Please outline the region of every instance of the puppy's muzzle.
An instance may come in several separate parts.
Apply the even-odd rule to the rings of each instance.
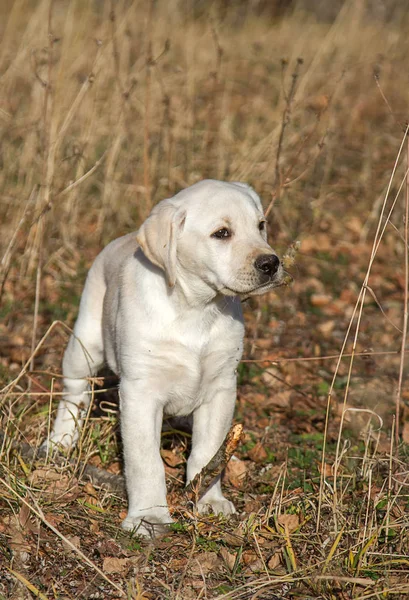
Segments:
[[[275,276],[280,266],[280,261],[278,257],[274,254],[265,254],[258,256],[254,263],[255,268],[260,274],[265,276],[271,279]]]

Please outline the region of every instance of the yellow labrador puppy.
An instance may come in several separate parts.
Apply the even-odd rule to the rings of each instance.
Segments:
[[[106,362],[119,377],[121,424],[129,509],[123,528],[148,536],[158,533],[171,519],[167,505],[164,467],[160,455],[160,440],[163,415],[193,415],[192,449],[187,465],[187,481],[191,480],[208,462],[219,448],[231,424],[236,398],[236,369],[241,357],[244,331],[240,299],[268,291],[282,283],[284,271],[278,258],[266,240],[266,224],[259,196],[245,183],[204,180],[159,203],[138,231],[113,241],[97,257],[88,275],[81,301],[78,319],[63,359],[64,393],[47,445],[69,447],[75,444],[90,397],[86,378],[95,374]],[[219,477],[200,499],[197,508],[202,512],[209,509],[227,515],[235,512],[233,504],[223,496]]]

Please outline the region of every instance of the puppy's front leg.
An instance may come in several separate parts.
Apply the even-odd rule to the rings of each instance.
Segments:
[[[229,388],[215,390],[209,401],[202,404],[193,414],[192,450],[188,460],[187,469],[187,482],[191,481],[208,463],[220,447],[231,426],[236,396],[236,383]],[[235,513],[234,505],[223,494],[221,488],[221,477],[219,476],[200,498],[197,507],[200,512],[207,512],[211,508],[216,515],[220,513],[227,515]]]
[[[120,385],[121,427],[125,464],[125,474],[129,505],[128,514],[122,524],[123,529],[135,530],[138,535],[153,537],[165,529],[164,525],[172,522],[167,505],[165,475],[164,468],[160,454],[160,438],[163,413],[162,402],[152,394],[152,386],[146,385],[142,381],[122,379]]]

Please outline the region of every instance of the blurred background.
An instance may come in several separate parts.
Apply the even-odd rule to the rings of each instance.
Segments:
[[[133,230],[157,201],[202,178],[239,179],[251,182],[268,206],[272,194],[276,195],[274,238],[284,235],[291,240],[307,233],[330,214],[351,212],[365,221],[377,197],[384,189],[403,133],[407,104],[407,4],[402,0],[364,0],[222,1],[218,0],[134,2],[129,1],[21,0],[2,3],[0,60],[1,78],[1,219],[12,234],[25,211],[23,230],[40,218],[47,232],[48,262],[62,260],[72,245],[77,248],[100,239],[105,242],[119,232]],[[36,260],[38,223],[32,226],[22,249],[25,256],[22,273],[26,275]]]

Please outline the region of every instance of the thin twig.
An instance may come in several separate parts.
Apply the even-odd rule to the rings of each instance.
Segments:
[[[54,454],[52,459],[53,465],[62,468],[67,466],[71,467],[74,473],[79,473],[78,478],[88,480],[95,486],[103,488],[115,494],[120,497],[125,498],[126,494],[125,481],[122,475],[111,473],[94,465],[67,458],[58,454]],[[27,443],[21,441],[17,442],[9,442],[10,448],[26,460],[34,461],[38,459],[44,459],[47,463],[47,450],[42,448],[36,448]],[[0,447],[8,441],[7,435],[0,429]]]
[[[21,379],[29,370],[29,366],[49,335],[57,327],[55,326],[60,326],[68,332],[72,333],[72,331],[64,322],[60,321],[54,321],[49,327],[46,332],[37,345],[24,365],[20,372],[15,379],[8,383],[0,392],[4,394],[3,401],[4,402],[8,396]]]
[[[409,274],[408,249],[408,230],[409,208],[409,138],[407,138],[407,170],[406,177],[405,200],[404,223],[404,261],[405,277],[404,300],[402,334],[400,363],[398,384],[396,393],[395,408],[395,437],[396,451],[399,445],[400,421],[400,409],[402,385],[403,380],[405,352],[407,334],[408,316],[408,296]]]
[[[375,258],[382,238],[402,187],[407,177],[407,173],[405,173],[405,177],[400,186],[387,216],[386,221],[382,227],[383,220],[389,194],[409,128],[408,125],[398,151],[386,191],[379,218],[367,271],[350,320],[341,348],[328,394],[321,462],[320,479],[320,487],[316,529],[319,530],[321,516],[322,502],[324,495],[325,467],[325,462],[326,444],[328,432],[329,418],[332,396],[336,379],[338,375],[339,369],[353,323],[359,307],[358,316],[362,314],[365,296],[366,288]],[[345,412],[353,361],[356,354],[356,346],[354,346],[351,355],[351,359],[348,376],[347,384],[344,396],[343,406],[337,446],[336,464],[338,464],[340,441],[343,423],[342,419]],[[337,468],[334,471],[334,500],[333,513],[335,519],[336,499]],[[355,331],[355,344],[358,334],[358,324]]]
[[[281,184],[280,161],[286,128],[290,122],[291,118],[292,103],[296,92],[296,86],[300,68],[303,63],[303,59],[299,58],[297,60],[296,66],[292,75],[292,79],[288,94],[286,94],[284,90],[284,95],[286,102],[283,112],[276,156],[275,175],[275,188],[278,190]],[[285,66],[284,62],[282,64],[282,70]]]
[[[224,441],[216,453],[208,463],[189,483],[186,488],[186,492],[189,497],[197,501],[200,497],[203,490],[207,489],[212,481],[221,474],[234,453],[241,439],[244,427],[240,424],[235,424],[230,429]]]
[[[111,6],[110,17],[112,33],[112,50],[115,66],[115,71],[116,79],[121,95],[124,96],[124,88],[121,77],[120,72],[120,58],[118,46],[117,42],[116,19],[115,8],[115,4],[114,0],[111,0]]]
[[[58,537],[76,554],[90,567],[96,571],[102,578],[119,592],[121,598],[124,596],[124,592],[117,584],[107,577],[103,571],[94,563],[76,546],[53,525],[48,521],[41,509],[37,504],[34,508],[27,500],[19,495],[17,491],[12,488],[4,479],[0,477],[0,482],[26,506]]]
[[[145,80],[145,104],[144,127],[144,142],[143,155],[144,177],[144,182],[146,202],[148,210],[150,210],[152,206],[151,189],[151,176],[150,153],[150,133],[151,89],[151,71],[153,62],[152,49],[152,31],[153,9],[154,3],[150,2],[148,10],[147,23],[147,46],[145,64],[146,79]]]
[[[2,273],[2,278],[0,286],[0,303],[3,294],[8,275],[10,270],[13,253],[15,247],[18,234],[22,228],[27,218],[28,209],[36,202],[39,186],[37,185],[33,187],[28,200],[24,208],[23,213],[17,226],[12,236],[4,254],[0,262],[0,265]]]
[[[52,23],[54,0],[51,0],[49,5],[48,20],[48,77],[45,88],[43,112],[44,140],[43,169],[43,174],[44,196],[43,207],[49,206],[51,190],[54,172],[55,152],[55,148],[52,144],[53,131],[53,100],[52,77],[53,51],[55,39],[52,30]],[[32,356],[36,344],[38,317],[41,288],[43,252],[43,246],[45,230],[45,224],[43,218],[39,220],[37,232],[38,238],[38,250],[34,310],[31,349]],[[31,371],[34,367],[34,355],[30,364]]]
[[[82,183],[92,175],[96,171],[107,155],[108,149],[103,152],[103,154],[90,169],[75,181],[70,184],[62,190],[55,195],[54,198],[57,198],[64,195]]]
[[[289,362],[304,362],[340,359],[340,354],[335,354],[333,355],[328,355],[313,357],[295,357],[271,359],[244,359],[240,362],[247,363],[266,363],[274,365]],[[400,355],[402,350],[396,350],[394,351],[389,351],[361,352],[355,353],[355,357],[360,357]],[[349,353],[342,353],[341,359],[347,358],[353,355]],[[405,350],[404,353],[409,353],[409,350]]]

